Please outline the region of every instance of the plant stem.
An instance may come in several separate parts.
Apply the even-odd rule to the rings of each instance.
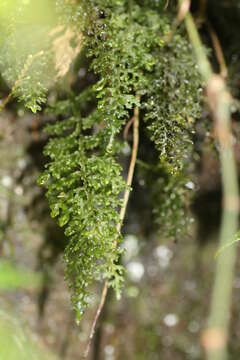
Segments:
[[[0,112],[2,112],[5,108],[7,104],[8,104],[12,97],[12,92],[10,92],[7,97],[3,100],[2,101],[1,105],[0,106]]]
[[[138,150],[139,142],[139,108],[135,107],[134,111],[133,122],[133,142],[131,158],[128,173],[126,185],[127,185],[123,198],[123,204],[120,211],[120,221],[117,226],[117,230],[120,232],[121,228],[126,212],[126,210],[130,194],[133,177],[136,163]],[[117,246],[117,241],[115,241],[115,245]]]
[[[117,231],[120,232],[125,216],[128,202],[130,194],[133,177],[136,163],[138,150],[139,140],[139,108],[135,107],[134,111],[133,122],[133,144],[132,148],[131,159],[128,171],[127,179],[126,184],[126,188],[124,193],[122,206],[120,210],[119,222],[117,225]],[[108,291],[108,281],[106,280],[102,291],[101,296],[100,302],[97,309],[91,329],[85,353],[84,354],[84,358],[88,357],[90,351],[91,345],[95,332],[98,320],[100,316],[104,306],[106,299]],[[117,248],[117,240],[115,240],[114,244]]]
[[[94,321],[93,321],[87,345],[86,350],[84,354],[84,358],[87,358],[89,354],[92,342],[95,332],[98,320],[100,316],[104,306],[106,300],[108,289],[108,283],[109,282],[105,281],[103,289],[101,295],[100,303],[99,303],[96,314],[95,313]]]
[[[220,233],[220,248],[229,243],[237,231],[238,227],[239,203],[239,195],[237,169],[232,141],[231,128],[231,97],[222,78],[218,75],[214,74],[206,55],[193,19],[189,11],[185,17],[185,22],[188,34],[198,61],[199,69],[206,84],[207,94],[207,99],[216,126],[218,139],[220,147],[219,148],[222,178],[223,196],[223,209]],[[208,324],[208,328],[203,332],[202,339],[202,343],[208,360],[227,360],[227,342],[229,327],[230,310],[236,253],[236,246],[231,246],[222,254],[218,256],[216,264],[216,270],[214,283]]]
[[[207,26],[212,42],[215,52],[216,58],[218,62],[220,71],[220,75],[225,79],[226,79],[228,75],[228,71],[225,60],[221,45],[221,44],[218,37],[216,32],[212,26],[210,22],[207,22]]]

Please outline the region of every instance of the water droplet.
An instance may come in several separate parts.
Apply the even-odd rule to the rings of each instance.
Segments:
[[[179,321],[179,319],[177,315],[175,314],[168,314],[164,317],[163,321],[165,325],[169,327],[173,327],[177,325]]]

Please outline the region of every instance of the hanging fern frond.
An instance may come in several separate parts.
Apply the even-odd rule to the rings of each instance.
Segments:
[[[0,63],[4,69],[3,75],[11,85],[15,80],[14,94],[34,111],[39,110],[41,105],[46,99],[49,73],[55,72],[54,79],[58,79],[58,73],[65,75],[74,57],[82,49],[90,65],[88,70],[94,73],[95,84],[82,91],[75,90],[64,95],[66,100],[59,100],[49,110],[56,118],[56,122],[46,127],[49,139],[44,152],[49,161],[39,181],[46,189],[52,217],[57,218],[59,225],[64,228],[69,241],[65,251],[66,274],[72,291],[72,300],[79,319],[89,301],[90,287],[95,281],[107,280],[119,296],[123,280],[123,269],[120,264],[121,249],[119,245],[121,238],[119,231],[121,197],[126,185],[122,168],[119,161],[121,149],[125,146],[121,138],[122,131],[131,118],[135,108],[140,109],[141,131],[147,131],[159,153],[158,180],[152,186],[152,192],[158,201],[156,216],[159,226],[163,227],[162,214],[168,218],[164,221],[170,229],[170,235],[174,236],[176,228],[183,230],[183,219],[189,198],[188,190],[185,185],[188,178],[189,169],[188,164],[192,159],[192,135],[194,131],[194,121],[199,115],[199,105],[201,98],[201,84],[193,56],[185,35],[181,29],[177,29],[171,41],[168,36],[173,19],[172,15],[164,11],[165,2],[143,1],[132,1],[130,6],[127,0],[92,0],[73,2],[59,0],[55,2],[54,13],[58,16],[51,30],[44,27],[43,34],[52,33],[42,49],[42,33],[36,43],[32,41],[32,33],[28,34],[32,54],[42,54],[31,62],[27,60],[29,56],[29,47],[17,58],[13,56],[15,50],[17,34],[10,29],[8,40],[12,38],[13,42],[0,42]],[[65,56],[63,49],[68,49],[71,43],[70,56],[63,67],[61,59]],[[58,41],[65,43],[66,38],[69,43],[61,48]],[[2,57],[3,52],[9,53],[6,58]],[[61,37],[56,39],[57,34]]]

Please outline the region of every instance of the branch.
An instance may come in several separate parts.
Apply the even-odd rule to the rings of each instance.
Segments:
[[[131,188],[134,172],[137,156],[139,141],[139,108],[135,107],[134,111],[133,122],[133,142],[131,159],[129,167],[126,185],[127,186],[124,195],[123,200],[123,204],[120,211],[120,221],[118,225],[117,224],[117,229],[120,233],[121,228],[125,215],[128,202],[130,194]],[[115,245],[117,246],[117,241],[115,241]]]
[[[131,127],[133,125],[134,117],[132,117],[128,122],[125,127],[124,131],[123,132],[123,136],[124,140],[127,140],[128,134]]]
[[[225,79],[226,79],[228,75],[228,71],[225,60],[221,45],[218,37],[216,32],[213,28],[211,24],[208,21],[207,25],[209,32],[213,45],[215,52],[216,58],[218,62],[220,70],[220,75]]]
[[[89,354],[92,342],[95,332],[98,320],[100,316],[104,306],[106,300],[108,289],[108,283],[109,282],[105,281],[103,289],[101,295],[100,303],[99,303],[96,314],[95,313],[94,321],[93,321],[87,345],[86,350],[84,354],[83,358],[87,358]]]
[[[8,104],[12,97],[12,90],[8,95],[2,102],[0,106],[0,112],[2,112],[5,108],[7,104]]]
[[[135,107],[134,111],[133,122],[133,143],[132,150],[131,159],[128,172],[126,184],[126,189],[124,193],[122,206],[120,210],[119,222],[117,225],[117,231],[120,232],[125,216],[128,202],[130,194],[131,188],[137,157],[139,141],[139,108]],[[100,302],[97,309],[91,329],[85,353],[83,358],[87,358],[89,354],[91,346],[92,341],[94,336],[98,320],[100,316],[105,303],[108,291],[108,281],[106,280],[102,291],[101,296]],[[117,248],[117,240],[115,240],[114,244]]]
[[[218,140],[220,145],[220,159],[222,176],[223,198],[223,210],[220,235],[220,248],[228,244],[230,239],[236,234],[238,227],[239,203],[239,195],[237,169],[233,146],[231,130],[231,108],[232,100],[225,83],[222,77],[213,73],[211,66],[208,60],[194,21],[189,11],[185,17],[185,25],[194,51],[198,62],[200,72],[206,84],[207,96],[207,100],[210,107],[217,131]],[[236,254],[236,247],[231,246],[223,256],[218,256],[216,266],[216,271],[212,296],[208,328],[203,332],[202,339],[202,343],[208,360],[226,360],[227,356],[227,340],[229,329],[229,317],[231,302],[234,271]]]

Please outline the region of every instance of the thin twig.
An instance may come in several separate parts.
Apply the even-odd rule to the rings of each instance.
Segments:
[[[122,224],[124,220],[127,206],[130,194],[131,188],[137,157],[139,141],[139,108],[135,107],[134,111],[133,122],[133,142],[131,158],[128,173],[126,184],[126,189],[124,193],[122,206],[120,211],[119,222],[117,225],[117,231],[120,232]],[[106,300],[108,289],[108,282],[106,279],[102,292],[100,302],[98,306],[97,310],[91,329],[86,349],[84,356],[85,360],[88,356],[90,351],[91,345],[95,332],[98,320],[100,316]],[[115,240],[114,244],[116,248],[118,246],[117,240]]]
[[[84,358],[87,358],[90,351],[91,345],[95,332],[98,320],[100,316],[105,303],[108,290],[108,283],[109,282],[105,281],[103,289],[101,295],[100,303],[99,303],[96,314],[95,313],[94,321],[93,321],[87,345],[86,350],[84,354]]]
[[[124,220],[125,215],[128,202],[132,183],[137,156],[139,143],[139,108],[135,107],[134,111],[133,122],[133,142],[131,159],[129,167],[126,185],[127,186],[124,195],[123,200],[123,204],[120,211],[120,221],[117,226],[117,230],[120,232],[123,220]],[[115,241],[115,245],[117,245],[117,241]]]
[[[195,20],[197,25],[199,26],[203,23],[205,22],[206,16],[207,4],[207,0],[200,0],[199,2],[199,6],[196,16],[196,20]]]
[[[220,75],[225,79],[226,79],[228,75],[228,71],[225,60],[223,52],[220,41],[215,30],[211,24],[209,20],[207,20],[206,9],[207,11],[207,0],[200,0],[199,8],[198,13],[196,19],[196,23],[198,27],[204,22],[205,22],[212,42],[213,47],[215,51],[216,58],[218,62],[220,71]]]
[[[164,10],[166,10],[167,9],[169,4],[169,0],[166,0],[166,2],[164,6]]]
[[[208,21],[207,24],[208,29],[212,42],[215,52],[217,61],[218,61],[219,66],[220,70],[220,75],[225,79],[226,79],[228,75],[228,71],[225,60],[221,45],[218,37],[216,32],[212,26]]]
[[[201,0],[200,3],[198,13],[195,21],[198,27],[204,22],[205,22],[210,36],[215,53],[218,64],[219,64],[220,74],[224,79],[226,79],[228,75],[228,71],[223,52],[220,41],[215,30],[211,24],[209,20],[207,20],[206,10],[207,8],[207,0]]]
[[[129,131],[133,123],[134,119],[134,117],[132,117],[128,122],[125,127],[124,131],[123,132],[123,136],[124,140],[126,140],[128,136]]]
[[[201,14],[203,18],[206,12],[207,4],[207,0],[200,0],[199,9],[199,11],[198,9],[200,16]]]
[[[174,21],[173,22],[172,27],[168,33],[164,36],[164,41],[167,43],[169,43],[172,39],[177,29],[180,24],[184,19],[184,18],[188,12],[191,4],[191,1],[189,0],[181,0],[179,6],[178,12],[176,17]]]

